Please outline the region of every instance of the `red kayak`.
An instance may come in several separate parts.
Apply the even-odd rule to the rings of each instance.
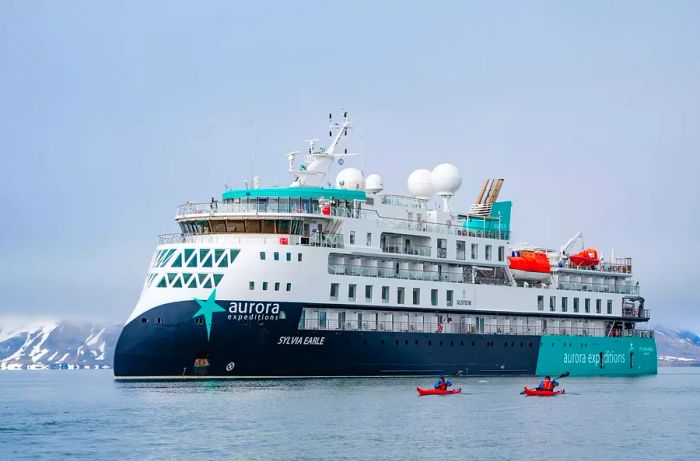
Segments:
[[[420,396],[431,395],[442,395],[457,394],[461,393],[461,388],[450,390],[443,390],[431,388],[429,389],[425,389],[417,386],[417,390]]]
[[[555,391],[549,390],[531,389],[527,387],[524,387],[524,391],[527,396],[553,396],[566,393],[565,392],[565,390]]]

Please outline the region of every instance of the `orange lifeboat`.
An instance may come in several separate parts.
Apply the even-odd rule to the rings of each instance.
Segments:
[[[600,261],[597,250],[594,248],[587,248],[583,250],[570,256],[569,259],[572,265],[579,267],[589,267],[597,265]]]
[[[551,272],[549,260],[546,253],[541,251],[527,250],[521,250],[513,253],[513,256],[508,257],[509,263],[509,267],[515,279],[524,281],[539,282],[548,280]]]

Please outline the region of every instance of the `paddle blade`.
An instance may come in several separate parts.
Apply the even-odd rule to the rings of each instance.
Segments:
[[[565,377],[568,377],[570,374],[570,372],[566,371],[568,372],[565,372],[556,379],[560,379]]]

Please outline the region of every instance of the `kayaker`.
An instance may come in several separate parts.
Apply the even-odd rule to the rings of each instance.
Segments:
[[[444,390],[448,390],[446,389],[453,384],[449,381],[446,381],[444,375],[440,375],[438,381],[435,382],[434,387],[435,389]]]
[[[552,380],[550,376],[548,375],[547,375],[542,382],[541,381],[537,388],[539,390],[545,390],[554,391],[554,388],[558,386],[559,384],[556,380]]]

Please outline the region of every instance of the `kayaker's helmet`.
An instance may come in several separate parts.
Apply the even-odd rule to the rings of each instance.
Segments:
[[[545,378],[545,379],[550,380],[551,380],[551,378],[548,374]]]
[[[440,375],[439,378],[439,379],[443,379],[446,377],[444,375]]]

